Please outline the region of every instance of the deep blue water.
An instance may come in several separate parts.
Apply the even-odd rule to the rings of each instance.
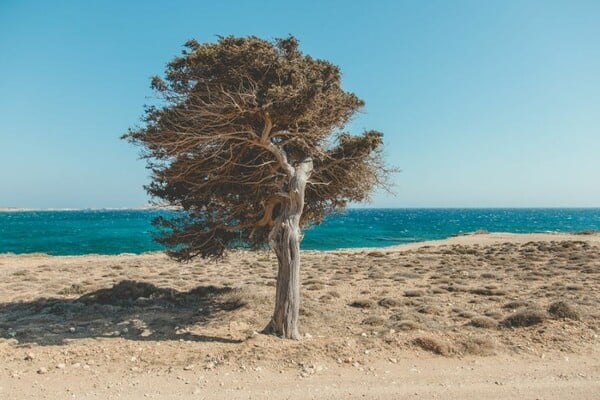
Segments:
[[[320,225],[306,230],[302,248],[321,250],[358,247],[377,247],[425,240],[445,238],[454,234],[484,229],[493,232],[513,232],[517,233],[558,231],[563,232],[587,230],[600,230],[600,208],[590,209],[351,209],[342,214],[332,215]],[[153,242],[151,220],[158,215],[168,215],[170,211],[142,210],[91,210],[87,211],[36,211],[0,213],[0,253],[6,252],[21,253],[41,252],[58,255],[138,253],[162,249],[159,245]]]

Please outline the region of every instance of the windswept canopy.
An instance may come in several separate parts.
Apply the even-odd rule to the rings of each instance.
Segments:
[[[151,85],[162,101],[160,105],[146,107],[142,126],[123,136],[142,147],[152,173],[152,181],[146,188],[151,195],[187,211],[179,218],[157,220],[166,230],[158,240],[171,249],[170,254],[180,259],[189,259],[195,256],[221,256],[226,248],[243,243],[252,247],[262,247],[287,196],[286,191],[296,165],[308,159],[312,160],[313,170],[307,185],[301,226],[321,221],[327,213],[346,206],[349,201],[363,201],[377,184],[382,184],[386,172],[381,159],[382,134],[373,130],[356,135],[343,132],[344,126],[364,103],[357,96],[341,89],[341,75],[337,66],[301,53],[294,37],[269,41],[254,37],[222,37],[215,43],[200,44],[194,40],[188,41],[182,54],[167,65],[164,78],[154,77]]]

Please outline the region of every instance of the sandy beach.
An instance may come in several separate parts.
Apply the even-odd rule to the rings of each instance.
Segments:
[[[600,323],[600,234],[475,234],[387,248],[303,252],[302,277],[301,341],[282,340],[260,333],[272,313],[276,265],[274,253],[236,251],[220,262],[199,260],[179,265],[160,253],[76,256],[0,255],[0,399],[159,399],[341,399],[455,398],[592,399],[600,392],[600,362],[598,342]]]

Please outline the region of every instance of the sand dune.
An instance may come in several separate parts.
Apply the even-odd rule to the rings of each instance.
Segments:
[[[181,265],[156,252],[141,255],[53,257],[41,254],[0,256],[0,398],[168,398],[231,398],[376,398],[422,397],[484,398],[593,398],[599,389],[598,333],[600,325],[600,235],[527,234],[480,234],[387,248],[342,250],[329,252],[303,251],[301,330],[305,338],[298,342],[281,340],[258,333],[268,322],[274,294],[275,258],[271,253],[234,252],[220,263],[201,260]]]

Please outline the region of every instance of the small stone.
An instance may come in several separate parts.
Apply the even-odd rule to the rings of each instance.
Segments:
[[[69,332],[74,333],[76,330],[76,328],[74,327],[70,327],[69,330]]]
[[[305,338],[310,339],[313,337],[311,334],[307,333],[305,334]]]
[[[389,360],[390,362],[395,364],[397,363],[397,359],[395,358],[389,358]]]
[[[47,368],[43,367],[42,367],[38,369],[37,372],[39,374],[44,374],[48,372]]]
[[[195,367],[193,366],[195,365],[191,364],[186,366],[183,368],[183,370],[188,371],[193,369]]]
[[[58,363],[60,364],[57,364],[56,368],[59,369],[65,369],[66,367],[67,366],[63,363]]]
[[[24,359],[28,361],[30,361],[34,359],[35,357],[34,353],[28,352],[30,353],[27,353]]]
[[[215,362],[214,362],[211,361],[206,364],[205,368],[211,370],[215,368],[216,366]],[[242,365],[242,369],[244,369],[247,367],[243,366]]]

